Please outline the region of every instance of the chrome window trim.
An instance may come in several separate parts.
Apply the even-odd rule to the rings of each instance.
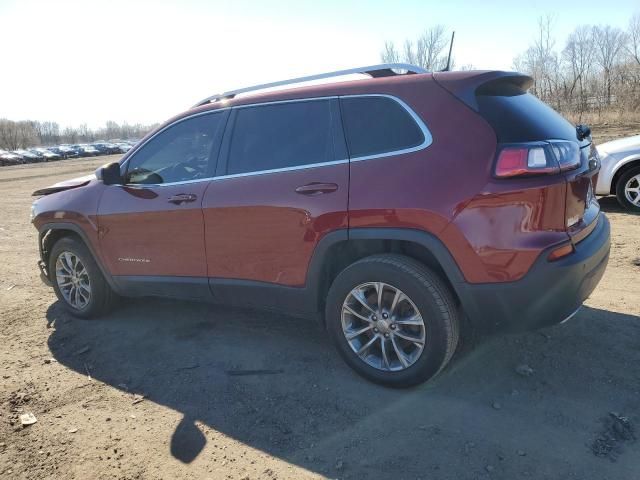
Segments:
[[[316,97],[309,97],[297,99],[278,100],[263,102],[252,103],[252,104],[235,105],[228,108],[236,109],[240,109],[252,107],[256,107],[273,105],[282,104],[293,103],[297,103],[311,101],[330,100],[340,98],[336,95],[330,95],[332,96]]]
[[[141,148],[158,135],[167,129],[183,121],[203,115],[213,114],[231,109],[237,109],[298,102],[336,99],[345,98],[372,97],[388,98],[396,102],[407,111],[423,133],[424,141],[418,146],[383,153],[326,162],[273,169],[262,170],[190,180],[157,184],[125,184],[124,186],[131,187],[144,188],[183,185],[206,181],[213,181],[236,178],[316,168],[388,157],[411,153],[425,149],[433,143],[433,139],[429,129],[419,115],[407,104],[399,98],[393,95],[372,93],[368,94],[335,95],[323,97],[313,97],[294,99],[260,102],[223,108],[196,113],[179,119],[164,127],[138,146],[135,150],[121,165],[121,170]]]
[[[289,167],[251,172],[218,176],[177,182],[172,182],[160,184],[127,184],[121,186],[132,187],[159,187],[180,185],[189,184],[206,181],[215,181],[236,178],[251,176],[256,176],[268,174],[292,171],[310,169],[321,167],[350,163],[348,159],[334,161]]]
[[[204,178],[189,180],[174,182],[170,182],[159,184],[147,184],[137,183],[120,185],[121,187],[136,188],[166,187],[168,186],[183,185],[196,183],[201,182],[210,182],[214,177],[207,177]]]
[[[349,163],[349,159],[339,160],[303,165],[273,169],[226,175],[214,177],[210,180],[214,181],[226,179],[260,175],[292,171],[302,170]]]
[[[226,111],[231,109],[231,107],[225,107],[223,108],[195,113],[191,115],[183,117],[165,126],[156,132],[150,137],[137,145],[129,152],[126,159],[120,164],[121,176],[126,172],[126,166],[130,161],[139,151],[141,149],[152,140],[168,129],[184,121],[205,115],[212,115],[217,113]],[[143,184],[125,184],[125,186],[130,186],[141,185]],[[149,185],[169,185],[165,183],[166,184],[146,184]],[[183,182],[173,182],[172,184],[185,183]],[[194,181],[184,181],[191,183]],[[198,179],[202,181],[206,179]]]

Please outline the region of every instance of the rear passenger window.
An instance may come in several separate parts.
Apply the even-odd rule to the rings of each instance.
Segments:
[[[227,170],[227,174],[234,174],[315,164],[336,160],[332,129],[332,108],[329,100],[314,100],[238,108],[230,148]]]
[[[351,158],[383,154],[407,149],[419,146],[425,141],[425,137],[421,129],[408,111],[396,101],[388,97],[374,96],[364,96],[362,97],[347,97],[341,98],[342,115],[346,134],[349,151]]]

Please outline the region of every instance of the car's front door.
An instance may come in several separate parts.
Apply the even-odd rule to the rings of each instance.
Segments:
[[[123,166],[125,185],[113,185],[106,187],[98,207],[98,221],[101,250],[109,271],[123,288],[142,289],[141,293],[183,294],[175,290],[175,284],[183,285],[187,291],[192,290],[193,296],[199,296],[206,291],[207,272],[204,239],[204,227],[201,207],[205,192],[213,174],[223,131],[229,112],[226,111],[202,114],[177,121],[161,131],[130,156]],[[193,289],[193,284],[204,287]]]
[[[235,279],[239,281],[259,282],[294,287],[303,287],[311,257],[320,239],[329,232],[348,229],[348,203],[349,167],[336,98],[328,98],[234,107],[230,117],[218,164],[217,176],[206,191],[203,203],[208,271],[215,296],[217,279]]]

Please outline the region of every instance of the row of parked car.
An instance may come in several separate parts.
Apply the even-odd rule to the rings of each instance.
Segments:
[[[52,161],[70,158],[87,157],[112,154],[125,153],[129,150],[137,143],[137,139],[113,142],[95,142],[91,144],[75,144],[73,145],[65,144],[49,147],[40,147],[7,151],[0,149],[0,166],[7,165],[16,165],[28,163]]]

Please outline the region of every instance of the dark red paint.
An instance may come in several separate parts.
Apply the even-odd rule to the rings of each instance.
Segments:
[[[308,265],[317,243],[325,234],[340,229],[363,227],[403,227],[426,231],[438,237],[450,252],[469,283],[508,282],[522,278],[547,247],[584,236],[599,211],[595,202],[585,210],[585,193],[590,179],[580,177],[578,172],[545,177],[499,180],[492,176],[497,143],[495,133],[487,122],[456,97],[491,73],[453,73],[436,74],[413,75],[315,86],[249,96],[199,107],[171,119],[168,123],[196,112],[269,101],[340,95],[374,93],[394,95],[406,102],[423,120],[433,135],[433,143],[425,150],[395,156],[285,172],[201,181],[182,185],[150,187],[106,186],[96,180],[80,187],[41,198],[37,205],[36,228],[54,220],[74,223],[83,230],[103,264],[112,275],[157,275],[228,278],[262,281],[289,286],[304,286]],[[304,195],[295,190],[315,182],[336,186],[318,194]],[[168,201],[174,195],[196,195],[194,202],[175,204]],[[577,219],[574,225],[567,226],[567,215]],[[135,148],[122,159],[135,154]]]
[[[315,247],[322,236],[329,232],[348,227],[348,187],[349,164],[343,164],[276,173],[215,180],[210,183],[203,202],[208,273],[209,277],[244,279],[276,283],[289,286],[301,286],[305,284],[307,267]],[[297,188],[313,182],[337,184],[337,189],[330,193],[308,196],[296,192]]]

